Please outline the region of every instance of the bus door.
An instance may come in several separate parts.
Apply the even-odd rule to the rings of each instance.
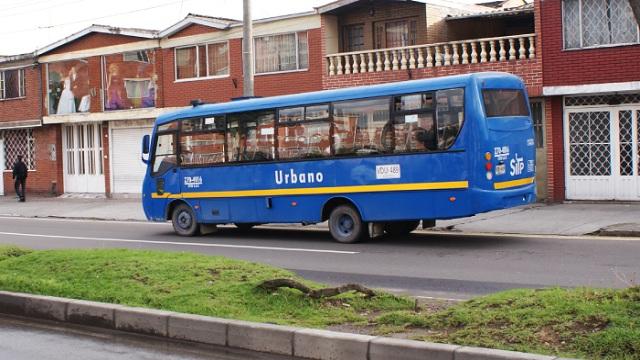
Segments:
[[[154,156],[151,173],[151,177],[150,192],[155,203],[154,209],[163,214],[159,216],[164,216],[164,211],[167,207],[169,198],[177,196],[181,196],[180,174],[180,170],[177,165],[177,149],[176,142],[177,132],[172,131],[170,132],[164,132],[160,133],[156,136]],[[155,213],[154,217],[158,216]]]

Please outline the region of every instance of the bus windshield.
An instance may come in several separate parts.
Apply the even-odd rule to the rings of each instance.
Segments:
[[[485,109],[485,113],[487,117],[525,116],[529,116],[529,112],[526,99],[522,91],[514,89],[496,89],[486,90],[483,90],[483,97]]]

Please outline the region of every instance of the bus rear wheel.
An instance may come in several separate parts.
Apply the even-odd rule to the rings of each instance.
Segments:
[[[367,231],[365,222],[363,223],[359,213],[355,208],[349,205],[340,205],[332,210],[329,219],[329,227],[332,237],[337,241],[341,243],[354,243],[360,241],[365,235]]]
[[[402,236],[407,235],[416,229],[421,221],[395,221],[393,222],[388,222],[384,224],[384,232],[391,236]]]
[[[178,235],[185,236],[194,236],[198,234],[199,230],[199,225],[197,222],[196,217],[191,207],[185,204],[179,204],[174,210],[172,214],[172,223],[174,230]]]

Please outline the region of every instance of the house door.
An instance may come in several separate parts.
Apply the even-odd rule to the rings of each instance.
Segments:
[[[99,124],[78,124],[76,125],[65,125],[63,128],[63,144],[64,154],[63,158],[64,166],[64,187],[65,192],[87,193],[105,193],[105,184],[103,164],[103,144],[101,135],[102,126]]]
[[[565,140],[566,180],[566,199],[587,200],[640,200],[639,125],[640,106],[610,106],[609,107],[582,109],[571,109],[565,111]]]

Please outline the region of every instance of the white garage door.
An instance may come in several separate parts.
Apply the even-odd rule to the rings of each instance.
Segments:
[[[128,193],[140,194],[146,167],[140,159],[142,137],[147,134],[151,134],[153,128],[147,127],[142,128],[114,128],[112,131],[112,169],[113,187],[112,192],[117,194]]]

